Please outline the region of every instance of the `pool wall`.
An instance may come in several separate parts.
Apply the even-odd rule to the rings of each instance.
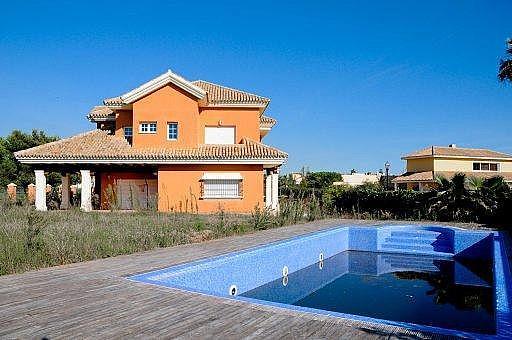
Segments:
[[[492,253],[480,246],[488,240],[492,241],[492,232],[470,231],[450,227],[432,226],[406,226],[364,227],[351,227],[335,228],[227,255],[184,265],[167,268],[130,277],[133,280],[173,287],[177,287],[222,296],[230,296],[230,287],[236,286],[238,295],[283,276],[283,267],[287,267],[289,274],[318,262],[321,253],[325,259],[342,252],[350,250],[450,257],[463,255],[469,257],[482,256],[491,257]]]

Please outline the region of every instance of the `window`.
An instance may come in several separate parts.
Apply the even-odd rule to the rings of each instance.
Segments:
[[[241,180],[235,179],[208,179],[203,181],[203,198],[240,198],[240,189],[239,185]]]
[[[140,123],[139,132],[142,133],[156,133],[157,129],[157,123],[155,122],[142,122],[144,123]]]
[[[498,163],[486,163],[474,162],[473,165],[473,170],[476,171],[495,171],[495,172],[499,171],[499,168]]]
[[[124,136],[127,141],[131,144],[132,142],[133,134],[133,130],[132,126],[127,126],[123,128],[124,132]]]
[[[235,127],[205,127],[205,144],[235,144]]]
[[[202,178],[201,197],[206,199],[213,198],[241,198],[243,194],[242,177],[240,173],[205,173]]]
[[[168,140],[177,140],[178,138],[178,123],[168,123]]]

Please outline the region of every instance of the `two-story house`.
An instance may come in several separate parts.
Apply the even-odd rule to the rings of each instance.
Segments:
[[[250,212],[257,206],[275,211],[279,210],[278,195],[278,169],[287,160],[287,154],[275,148],[266,145],[260,142],[276,123],[274,119],[263,115],[269,103],[269,99],[249,93],[204,81],[189,81],[170,71],[120,96],[103,100],[103,105],[94,107],[87,118],[98,126],[95,130],[19,152],[14,155],[20,162],[34,166],[36,179],[36,209],[46,210],[45,188],[46,182],[45,172],[58,171],[62,173],[62,208],[69,208],[69,173],[80,172],[81,182],[81,208],[89,212],[92,208],[91,197],[99,197],[101,209],[131,209],[156,205],[159,211],[169,211],[210,213],[221,209],[232,212]]]
[[[433,146],[414,152],[401,158],[406,161],[406,172],[392,180],[396,188],[401,189],[417,190],[421,191],[433,188],[436,184],[436,177],[440,176],[449,179],[453,177],[456,173],[462,173],[469,177],[491,178],[489,177],[499,176],[503,177],[506,182],[512,183],[512,155],[486,149],[462,148],[458,147],[453,143],[447,147]]]

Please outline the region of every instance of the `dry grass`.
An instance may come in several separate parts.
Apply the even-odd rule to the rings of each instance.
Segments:
[[[10,202],[0,192],[0,275],[23,272],[28,270],[127,254],[159,248],[214,239],[318,219],[325,217],[314,203],[301,200],[286,200],[281,203],[281,213],[277,216],[273,216],[263,209],[255,208],[251,215],[228,214],[220,210],[216,214],[204,215],[189,213],[161,213],[147,210],[132,212],[113,211],[84,213],[76,208],[65,211],[38,212],[22,201]]]
[[[101,212],[83,213],[78,210],[39,212],[30,207],[11,207],[0,209],[0,275],[21,272],[32,269],[102,258],[188,243],[201,241],[254,231],[251,222],[251,216],[226,215],[221,212],[217,214],[208,216],[189,214],[167,214],[152,212],[135,212],[131,213],[113,212],[105,213]]]

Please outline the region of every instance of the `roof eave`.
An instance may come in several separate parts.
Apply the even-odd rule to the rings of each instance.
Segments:
[[[453,158],[458,159],[469,159],[488,160],[497,160],[508,161],[512,161],[512,157],[509,158],[505,157],[499,157],[477,156],[465,156],[445,155],[424,155],[420,156],[404,156],[400,158],[403,160],[415,159],[434,158],[440,158],[449,159]]]
[[[87,118],[89,121],[94,123],[101,122],[115,121],[115,116],[111,117],[95,117],[87,116]]]
[[[276,158],[262,158],[240,159],[159,159],[125,158],[56,158],[34,157],[25,157],[15,155],[16,159],[23,164],[95,164],[160,164],[164,165],[169,164],[252,164],[275,165],[281,165],[285,163],[288,157]]]

